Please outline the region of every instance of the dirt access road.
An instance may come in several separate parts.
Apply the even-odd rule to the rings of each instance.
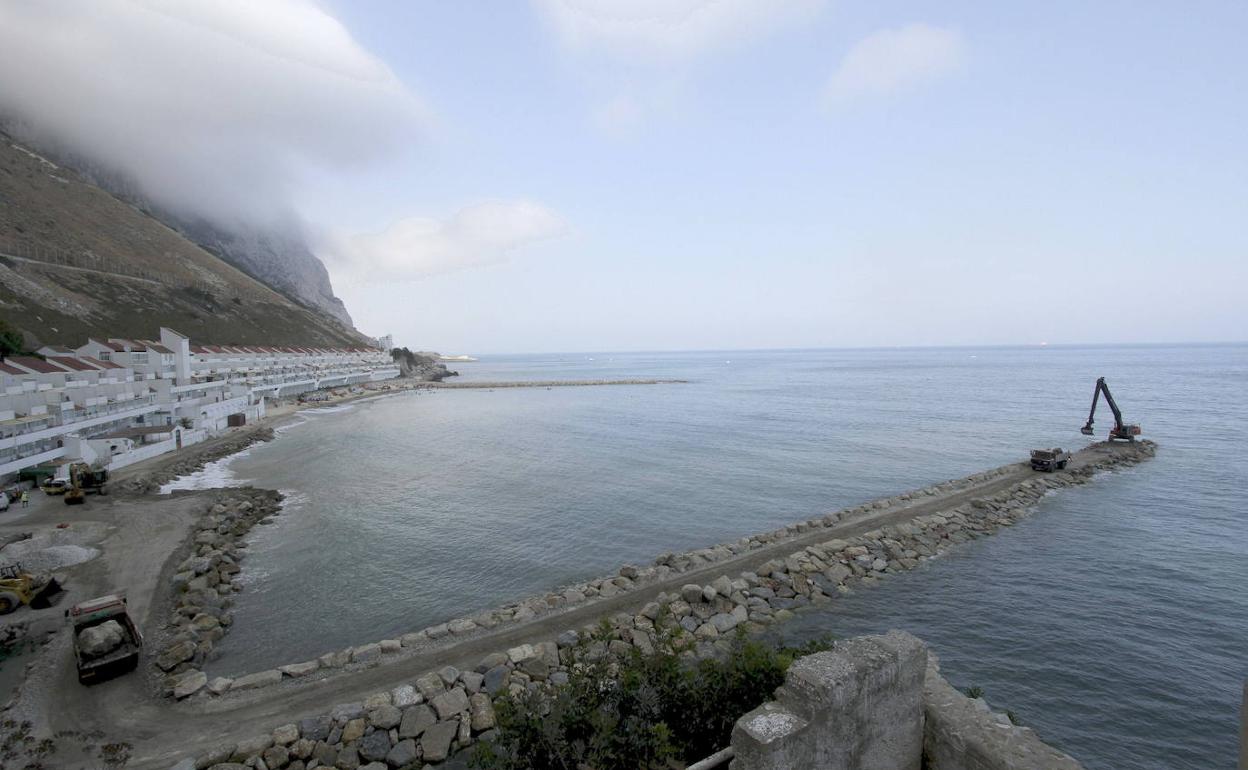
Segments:
[[[129,742],[134,748],[129,768],[168,768],[181,758],[260,734],[285,723],[327,712],[334,704],[359,701],[370,694],[392,688],[440,666],[472,667],[485,655],[524,643],[553,639],[560,631],[583,626],[620,611],[635,611],[663,591],[673,591],[687,583],[705,584],[717,577],[756,569],[770,559],[783,557],[810,545],[836,538],[850,538],[880,527],[907,521],[917,516],[948,510],[978,498],[996,494],[1030,478],[1034,473],[1025,463],[1007,466],[1003,475],[958,490],[924,497],[907,505],[871,513],[779,543],[774,544],[607,599],[599,599],[521,624],[508,624],[467,637],[443,639],[442,645],[362,671],[341,673],[322,679],[290,680],[280,685],[218,699],[179,704],[156,698],[143,674],[130,675],[86,689],[77,683],[69,656],[68,635],[63,633],[43,660],[48,670],[32,674],[34,688],[26,708],[35,708],[52,729],[100,730],[109,740]],[[1070,468],[1084,468],[1108,453],[1131,452],[1131,447],[1096,444],[1075,454]],[[161,568],[153,567],[163,581],[173,563],[171,556]],[[189,495],[184,500],[203,504]]]

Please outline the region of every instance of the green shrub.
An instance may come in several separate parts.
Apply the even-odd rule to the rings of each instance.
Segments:
[[[567,686],[502,697],[496,701],[498,732],[495,740],[478,744],[471,765],[486,770],[522,770],[530,767],[557,770],[638,770],[679,766],[671,763],[696,761],[726,746],[736,719],[771,698],[794,658],[830,647],[830,638],[794,648],[747,639],[742,632],[733,638],[723,656],[696,659],[690,654],[691,640],[682,630],[661,621],[653,651],[644,652],[634,646],[624,655],[612,656],[605,653],[612,631],[604,622],[597,633],[572,648]]]
[[[0,319],[0,358],[11,355],[16,355],[21,353],[24,347],[22,334],[4,319]]]

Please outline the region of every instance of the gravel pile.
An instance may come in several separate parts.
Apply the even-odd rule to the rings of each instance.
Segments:
[[[97,557],[101,553],[98,549],[76,545],[68,544],[39,547],[37,541],[33,540],[6,548],[3,557],[3,564],[20,563],[25,572],[50,572],[83,563]]]

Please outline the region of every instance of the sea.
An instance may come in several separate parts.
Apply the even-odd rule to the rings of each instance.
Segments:
[[[234,622],[209,673],[229,676],[311,658],[331,650],[390,637],[654,559],[659,553],[718,544],[870,500],[1024,459],[1032,447],[1080,448],[1096,378],[1104,375],[1125,416],[1160,446],[1155,460],[1049,495],[1023,523],[960,547],[912,571],[799,615],[779,632],[789,641],[906,629],[926,641],[955,686],[981,688],[986,700],[1091,768],[1226,769],[1236,765],[1241,700],[1248,667],[1248,345],[1142,345],[508,355],[452,364],[463,381],[672,378],[680,384],[478,389],[409,393],[302,412],[268,442],[176,482],[182,487],[251,483],[286,491],[285,512],[253,535]],[[1096,414],[1096,438],[1103,438],[1114,418],[1102,402]]]

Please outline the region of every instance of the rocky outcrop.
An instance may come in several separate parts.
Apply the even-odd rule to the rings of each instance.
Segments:
[[[448,377],[458,376],[458,372],[450,370],[436,358],[435,354],[415,353],[405,348],[394,348],[391,352],[392,358],[400,366],[401,376],[428,382],[440,382]]]

